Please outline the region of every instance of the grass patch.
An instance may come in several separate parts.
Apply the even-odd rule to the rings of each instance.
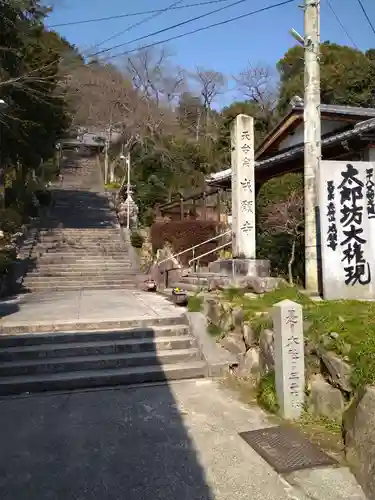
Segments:
[[[197,295],[195,295],[188,298],[188,311],[191,312],[201,312],[203,307],[203,298]]]
[[[211,336],[215,338],[219,338],[223,337],[223,333],[224,333],[220,327],[212,323],[208,323],[207,327],[207,331]]]
[[[320,417],[304,412],[299,420],[291,423],[313,443],[317,445],[335,458],[341,463],[345,464],[344,446],[342,438],[342,432],[341,425],[337,422],[324,417]]]
[[[265,375],[260,379],[257,390],[257,401],[260,406],[271,413],[276,414],[279,409],[279,405],[277,400],[275,382],[275,375],[272,371],[269,374]]]
[[[284,286],[274,291],[252,299],[234,289],[224,292],[232,297],[234,305],[244,308],[245,320],[250,322],[256,334],[265,328],[272,328],[272,320],[268,313],[274,304],[282,300],[287,299],[297,302],[303,306],[304,321],[310,325],[305,334],[316,343],[321,343],[328,334],[334,332],[338,334],[337,338],[331,339],[328,348],[342,356],[346,356],[353,367],[352,380],[353,385],[358,388],[366,385],[375,383],[375,302],[350,300],[334,301],[313,301],[295,287]]]

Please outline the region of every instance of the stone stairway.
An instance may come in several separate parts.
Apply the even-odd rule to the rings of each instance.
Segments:
[[[95,159],[84,159],[67,163],[63,172],[64,178],[62,186],[55,188],[53,192],[55,203],[51,216],[40,230],[36,241],[28,243],[32,246],[31,263],[30,269],[23,281],[23,287],[30,292],[65,291],[81,289],[115,289],[134,288],[136,284],[136,274],[138,270],[133,267],[114,214],[110,207],[105,193],[100,193],[100,179],[98,179],[98,166]],[[27,253],[28,248],[22,250]]]
[[[30,238],[23,249],[25,255],[31,254],[31,266],[23,281],[23,287],[34,293],[23,295],[19,303],[19,312],[12,315],[10,321],[2,323],[0,334],[0,395],[7,395],[46,391],[78,389],[202,377],[208,374],[207,364],[189,328],[186,315],[157,294],[149,294],[136,289],[136,270],[132,265],[131,258],[105,194],[101,193],[96,160],[82,159],[65,165],[63,184],[54,189],[55,205],[52,213],[35,238]]]
[[[0,337],[0,395],[10,395],[32,392],[79,389],[140,383],[203,377],[207,375],[207,366],[182,316],[159,321],[156,326],[151,323],[135,328],[122,328],[118,330],[101,330],[15,335],[4,335]]]

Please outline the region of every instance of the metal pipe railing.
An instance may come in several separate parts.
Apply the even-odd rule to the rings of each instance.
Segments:
[[[193,252],[193,259],[197,259],[199,257],[195,257],[195,249],[198,248],[203,245],[209,243],[227,235],[232,233],[232,229],[231,229],[227,231],[209,239],[202,242],[196,245],[184,250],[165,259],[156,264],[158,265],[158,266],[165,262],[191,251]],[[210,253],[211,253],[218,250],[218,248],[216,248],[209,252]],[[227,242],[226,246],[231,243],[232,242]]]
[[[189,267],[190,267],[192,263],[198,261],[198,263],[200,259],[204,257],[220,250],[232,244],[232,241],[229,241],[222,245],[205,253],[191,259],[188,263]]]

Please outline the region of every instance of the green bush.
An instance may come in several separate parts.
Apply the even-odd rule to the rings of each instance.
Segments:
[[[22,224],[22,216],[15,210],[11,208],[6,208],[4,209],[0,209],[0,229],[7,233],[13,233],[17,232],[20,228]]]
[[[131,233],[131,243],[134,248],[142,248],[144,242],[144,238],[139,232],[135,232],[135,231]]]
[[[285,233],[273,234],[269,234],[262,226],[262,219],[265,214],[265,210],[271,205],[287,199],[291,191],[303,191],[303,175],[299,173],[290,173],[279,177],[273,178],[263,184],[259,191],[256,202],[257,230],[257,258],[270,260],[271,266],[272,274],[287,276],[292,243],[292,237]],[[304,283],[304,242],[302,238],[296,242],[295,259],[293,266],[293,275],[298,283]]]
[[[275,379],[275,375],[273,371],[262,377],[259,383],[257,393],[257,400],[259,405],[268,411],[275,414],[279,411],[279,405],[277,399],[276,392]]]
[[[44,190],[45,191],[39,190],[37,191],[35,191],[35,195],[41,206],[48,207],[51,203],[52,199],[52,195],[50,191]]]

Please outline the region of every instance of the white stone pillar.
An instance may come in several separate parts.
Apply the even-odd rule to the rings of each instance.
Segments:
[[[232,179],[232,222],[233,238],[232,249],[233,257],[240,257],[248,259],[256,259],[255,218],[255,187],[254,164],[254,121],[252,117],[240,113],[231,124],[231,157]]]
[[[275,367],[275,377],[277,397],[280,408],[280,413],[283,418],[291,420],[299,418],[303,409],[305,385],[304,364],[304,346],[302,305],[289,300],[283,300],[273,306],[272,317],[273,315],[274,333]]]

